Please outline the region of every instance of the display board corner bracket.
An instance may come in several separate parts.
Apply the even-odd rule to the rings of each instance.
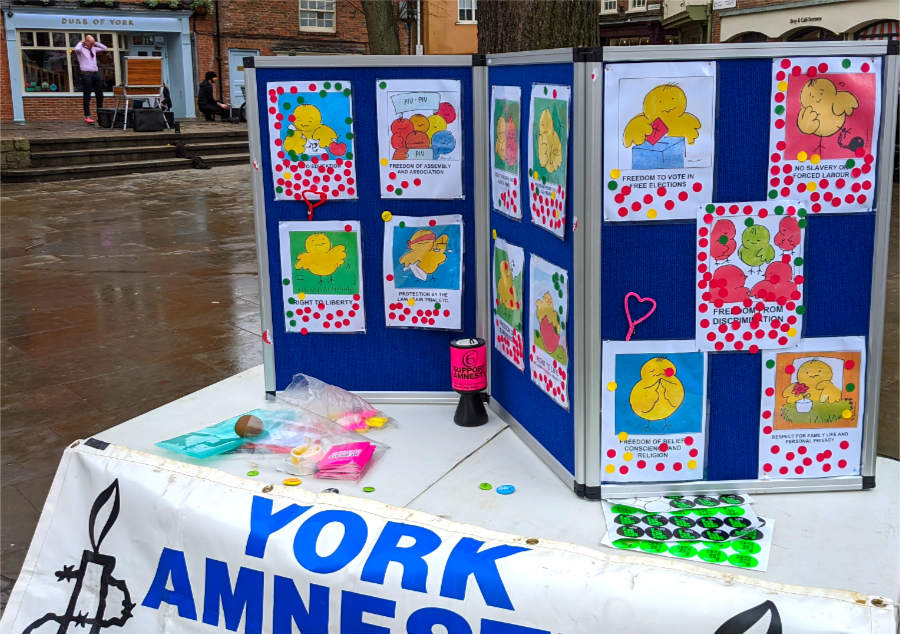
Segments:
[[[573,50],[573,62],[602,62],[603,58],[602,47],[578,47]]]
[[[900,55],[900,40],[896,39],[890,39],[887,44],[887,55]]]
[[[876,483],[875,482],[875,475],[871,475],[867,476],[865,474],[862,478],[862,489],[864,490],[871,489],[875,488]]]
[[[255,68],[255,58],[252,56],[245,56],[242,61],[244,68]]]
[[[487,66],[487,56],[484,54],[477,53],[472,55],[472,66]]]

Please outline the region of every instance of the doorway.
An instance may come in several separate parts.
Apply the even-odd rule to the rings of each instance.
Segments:
[[[245,102],[244,90],[243,89],[245,84],[243,60],[243,57],[259,55],[259,50],[241,49],[228,49],[229,87],[230,101],[232,108],[240,108]]]
[[[163,81],[166,85],[171,86],[169,74],[166,40],[164,35],[152,34],[133,33],[128,35],[129,44],[128,53],[131,56],[143,57],[147,56],[158,57],[162,58]]]

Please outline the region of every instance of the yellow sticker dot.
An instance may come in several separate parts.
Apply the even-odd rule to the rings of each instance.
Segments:
[[[415,299],[411,297],[409,298],[408,298],[407,302],[409,306],[413,306],[415,303]]]
[[[788,336],[790,337],[794,337],[797,335],[797,331],[796,328],[791,327],[787,332]]]
[[[687,460],[687,465],[689,469],[695,469],[697,466],[697,462],[694,460]]]
[[[304,292],[299,292],[297,296],[300,301],[304,300],[306,296]]]
[[[799,151],[797,155],[797,160],[802,161],[806,161],[808,156],[806,152],[804,151]]]
[[[624,460],[627,461],[631,461],[633,458],[633,454],[630,452],[625,452],[623,455]]]
[[[387,166],[388,162],[389,161],[385,158],[381,158],[380,160],[380,164],[383,166]]]
[[[777,89],[781,92],[785,92],[787,89],[788,85],[786,81],[782,81],[777,84]]]
[[[610,171],[610,177],[614,179],[618,179],[621,175],[621,173],[619,169],[614,169]]]
[[[819,163],[821,159],[820,155],[816,154],[813,154],[810,158],[810,162],[813,164],[817,164]]]
[[[292,173],[289,171],[285,171],[282,176],[286,180],[290,180],[292,177]]]
[[[492,230],[492,235],[493,239],[497,240],[497,234],[498,236],[496,229]]]
[[[816,191],[818,185],[814,182],[808,182],[806,185],[806,189],[808,192],[812,192]]]
[[[612,381],[607,384],[608,391],[615,391],[617,388],[617,383],[614,381]]]
[[[657,217],[658,213],[655,209],[649,209],[647,213],[648,218],[650,219],[654,219]]]
[[[615,467],[611,464],[608,464],[605,468],[606,473],[612,473],[615,471]]]
[[[617,435],[618,439],[622,442],[624,442],[628,439],[628,435],[627,432],[623,431]]]
[[[852,417],[852,413],[850,409],[846,409],[842,411],[841,415],[844,419],[848,419]]]
[[[556,191],[552,191],[550,196],[551,200],[555,200],[556,195]]]
[[[388,222],[392,219],[392,213],[389,211],[384,211],[381,216],[383,220],[383,221]]]

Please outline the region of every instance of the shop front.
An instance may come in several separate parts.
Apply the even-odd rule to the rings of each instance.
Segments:
[[[163,59],[163,79],[169,89],[176,117],[195,117],[194,82],[189,11],[173,11],[163,16],[135,10],[79,12],[56,8],[53,12],[12,7],[4,17],[5,33],[10,81],[1,97],[11,102],[14,121],[65,119],[81,118],[81,73],[72,48],[90,33],[109,50],[98,54],[98,66],[105,85],[105,94],[112,104],[113,88],[126,82],[126,58],[130,56],[155,56]]]

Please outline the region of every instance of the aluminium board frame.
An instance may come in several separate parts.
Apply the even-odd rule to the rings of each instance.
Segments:
[[[586,388],[585,465],[582,491],[589,499],[647,496],[666,494],[697,494],[733,491],[753,493],[826,491],[867,489],[875,486],[875,464],[881,372],[894,153],[893,149],[897,123],[898,94],[893,88],[899,84],[897,42],[874,41],[708,44],[676,46],[603,47],[602,63],[621,62],[677,61],[775,58],[782,56],[824,56],[861,55],[882,57],[883,104],[879,144],[870,310],[867,343],[866,399],[862,431],[863,436],[860,475],[809,479],[761,479],[646,483],[603,483],[600,466],[601,384],[601,259],[599,248],[588,250],[584,326],[594,337],[589,343],[583,377]],[[595,65],[597,81],[587,81],[585,125],[588,135],[584,160],[587,165],[602,165],[603,84],[601,62]],[[603,178],[593,178],[585,183],[584,231],[591,245],[600,245],[603,219]]]
[[[487,251],[487,216],[481,212],[480,202],[488,197],[487,184],[489,179],[484,162],[488,146],[486,129],[488,96],[483,93],[487,84],[487,73],[480,56],[462,55],[433,55],[427,56],[389,55],[321,55],[317,56],[256,56],[244,58],[244,69],[247,92],[247,114],[253,198],[260,294],[260,309],[261,329],[264,334],[273,332],[271,282],[269,275],[268,238],[266,227],[266,205],[262,171],[261,120],[257,95],[256,68],[300,69],[308,68],[455,67],[470,67],[472,71],[472,87],[473,115],[472,128],[474,151],[472,203],[476,237],[475,254],[476,280],[476,336],[487,338],[485,333],[489,333],[489,323],[483,320],[484,311],[480,309],[488,294],[487,269],[490,264],[480,260],[481,254]],[[379,404],[390,403],[451,404],[459,399],[454,391],[358,391],[359,395],[370,402]],[[275,348],[270,335],[262,338],[265,391],[270,398],[274,398],[276,389]]]

